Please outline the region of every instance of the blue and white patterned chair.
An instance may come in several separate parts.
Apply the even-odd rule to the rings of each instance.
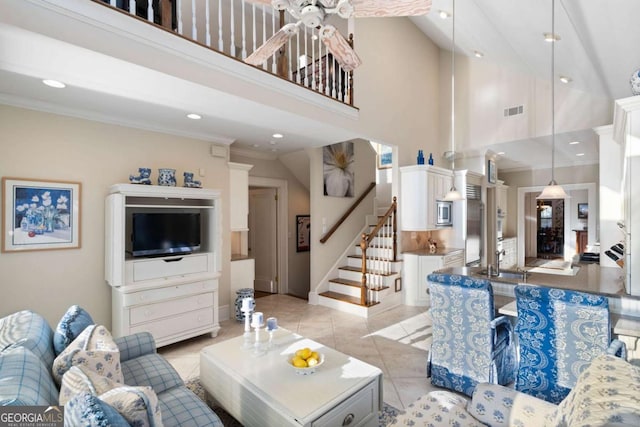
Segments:
[[[433,325],[433,339],[427,367],[427,376],[431,377],[432,384],[460,392],[471,396],[477,383],[488,383],[507,384],[513,382],[515,376],[516,360],[512,326],[507,317],[501,316],[496,318],[491,283],[487,280],[458,275],[440,274],[431,274],[427,277],[431,302],[431,314]]]
[[[518,317],[516,329],[519,343],[520,357],[516,385],[517,390],[556,404],[563,400],[575,385],[580,374],[596,356],[606,353],[626,358],[625,344],[618,340],[611,341],[611,328],[608,301],[606,297],[581,292],[528,285],[518,285],[515,289]]]

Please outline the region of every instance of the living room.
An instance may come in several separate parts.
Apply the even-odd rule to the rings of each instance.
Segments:
[[[80,246],[74,249],[0,254],[0,266],[6,285],[0,315],[28,308],[38,312],[54,325],[70,304],[78,304],[88,310],[99,324],[111,325],[111,289],[105,282],[105,198],[111,185],[124,182],[141,167],[159,168],[166,167],[195,172],[203,187],[222,191],[222,264],[220,280],[220,320],[233,318],[230,270],[231,238],[228,226],[230,194],[228,160],[250,161],[233,153],[234,136],[182,123],[171,131],[161,125],[180,121],[196,105],[217,110],[225,110],[225,103],[254,104],[244,123],[271,123],[274,133],[278,124],[300,120],[290,128],[302,134],[326,127],[330,136],[307,149],[313,189],[321,182],[321,145],[351,139],[364,146],[370,139],[398,147],[398,165],[413,165],[419,148],[441,154],[449,149],[449,53],[427,38],[412,22],[404,18],[358,21],[356,47],[364,63],[353,78],[355,107],[328,105],[334,101],[307,98],[298,88],[284,88],[284,82],[265,82],[262,70],[241,71],[237,77],[216,69],[216,64],[203,66],[200,48],[183,41],[170,41],[171,51],[163,49],[163,43],[137,43],[119,32],[120,19],[113,18],[101,5],[91,12],[91,24],[61,12],[59,8],[84,9],[86,1],[72,0],[62,7],[58,1],[21,2],[10,0],[0,5],[0,34],[3,42],[2,95],[0,110],[1,144],[0,168],[2,176],[81,183]],[[324,203],[321,191],[310,189],[310,206],[295,206],[298,211],[306,208],[316,218],[326,217],[330,225],[351,201]],[[336,249],[329,246],[312,250],[310,284],[318,283],[332,263]],[[533,173],[499,175],[516,188],[545,185],[551,169],[545,168]],[[564,184],[592,181],[598,175],[596,166],[571,168],[558,172]],[[362,153],[356,195],[361,192],[375,172],[375,156]],[[40,77],[62,78],[73,74],[75,80],[63,92],[44,95]],[[71,108],[76,99],[96,95],[93,107]],[[610,123],[613,117],[588,113],[589,125]],[[175,105],[162,110],[162,117],[150,117],[158,100]],[[102,104],[108,101],[122,110],[120,116],[106,114]],[[402,64],[403,77],[391,84],[384,84],[399,71],[395,64]],[[322,222],[312,221],[312,236],[322,235]],[[460,61],[462,69],[479,70],[469,59]],[[225,148],[225,156],[211,156],[212,146]],[[612,99],[600,102],[608,114],[612,108]],[[101,19],[115,26],[115,31],[96,24]],[[436,155],[436,166],[449,167],[445,159]],[[290,242],[289,263],[296,261],[295,250]],[[473,79],[488,75],[494,70],[488,66]],[[290,213],[288,233],[294,233],[294,216]],[[98,89],[102,86],[116,88],[108,96]],[[34,70],[49,69],[51,76],[39,76]],[[280,161],[270,159],[278,171],[284,169]],[[473,142],[465,141],[461,146],[473,150]],[[101,72],[88,65],[107,66]],[[247,65],[234,63],[234,72]],[[584,94],[584,105],[589,105],[590,95]],[[281,178],[283,173],[275,172],[271,177]],[[223,121],[213,124],[220,131]],[[185,103],[190,96],[197,102]],[[460,85],[471,86],[475,80]]]

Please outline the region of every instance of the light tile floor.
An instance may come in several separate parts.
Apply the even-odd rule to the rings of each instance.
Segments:
[[[276,316],[280,326],[376,366],[383,370],[384,401],[397,408],[402,409],[422,395],[436,389],[426,377],[427,356],[431,341],[431,322],[426,307],[400,306],[369,319],[365,319],[321,306],[311,305],[305,300],[285,295],[272,295],[256,299],[256,311],[262,311],[265,317]],[[221,322],[221,330],[215,339],[207,335],[160,348],[159,352],[173,365],[184,379],[199,376],[199,352],[203,347],[243,334],[244,324],[233,319]]]

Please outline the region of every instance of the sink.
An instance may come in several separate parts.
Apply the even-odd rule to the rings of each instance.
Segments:
[[[488,276],[487,269],[483,269],[476,274],[485,278],[492,279],[502,279],[506,280],[513,279],[525,282],[530,274],[527,271],[517,270],[501,270],[499,275],[494,275]]]

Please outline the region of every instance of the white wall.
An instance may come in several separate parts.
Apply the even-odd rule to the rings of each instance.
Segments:
[[[332,227],[371,183],[375,181],[375,153],[368,141],[356,140],[354,144],[354,172],[355,186],[354,197],[334,197],[324,196],[323,183],[323,167],[322,148],[311,149],[307,150],[310,160],[310,176],[311,190],[310,194],[311,212],[311,261],[310,276],[311,292],[320,283],[323,277],[365,225],[365,216],[373,214],[373,203],[375,192],[371,192],[326,243],[322,244],[318,240],[323,236],[322,221],[326,218],[327,230]]]
[[[4,133],[0,141],[0,172],[2,176],[68,181],[76,181],[82,183],[80,220],[82,237],[81,248],[77,249],[0,254],[0,267],[3,296],[0,300],[0,317],[18,310],[30,309],[42,314],[54,328],[69,305],[79,304],[90,312],[95,322],[111,327],[111,289],[104,279],[104,202],[109,186],[118,183],[127,183],[129,174],[136,172],[138,167],[146,166],[153,169],[152,178],[156,183],[158,167],[169,167],[177,169],[178,183],[182,183],[181,175],[184,170],[197,171],[200,167],[206,170],[206,177],[199,177],[204,187],[220,189],[222,193],[222,221],[223,225],[222,274],[220,281],[220,301],[229,301],[229,269],[230,255],[228,166],[225,159],[209,156],[210,144],[206,142],[67,117],[4,106],[0,106],[0,127]]]

